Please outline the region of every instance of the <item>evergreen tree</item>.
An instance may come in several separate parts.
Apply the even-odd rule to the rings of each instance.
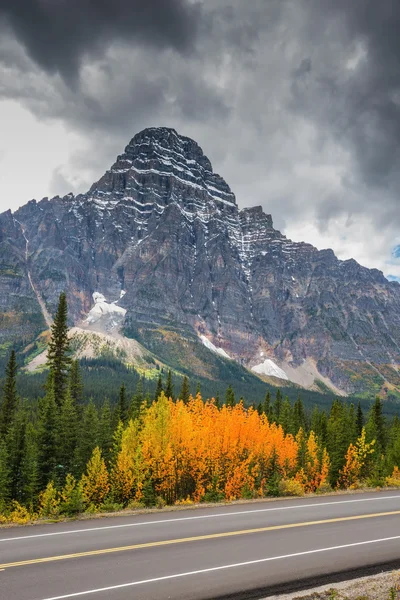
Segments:
[[[168,372],[166,387],[165,390],[165,394],[167,398],[169,398],[173,399],[174,395],[174,387],[172,381],[172,373],[170,369]]]
[[[120,388],[119,397],[118,403],[116,409],[117,420],[121,420],[124,423],[126,423],[128,416],[128,404],[125,385],[123,383]]]
[[[201,386],[200,382],[197,382],[196,389],[196,396],[199,395],[201,396]]]
[[[80,366],[78,360],[72,360],[70,369],[69,374],[69,393],[76,407],[79,408],[83,405],[83,386]]]
[[[294,421],[292,413],[292,407],[288,397],[286,396],[284,401],[282,405],[281,413],[280,422],[285,433],[285,434],[290,433],[298,433],[294,431],[295,427],[293,425],[293,421]]]
[[[360,401],[358,403],[357,410],[356,419],[357,437],[360,437],[364,426],[364,417]]]
[[[21,501],[23,496],[23,490],[24,482],[21,468],[24,455],[25,439],[27,424],[27,417],[26,410],[21,406],[16,412],[10,428],[6,438],[6,443],[8,454],[9,466],[11,475],[10,478],[10,495],[13,500]]]
[[[130,407],[129,412],[129,417],[135,420],[140,416],[141,409],[144,402],[143,387],[143,383],[142,379],[139,379],[135,395],[132,398]]]
[[[180,391],[179,398],[186,404],[188,403],[190,395],[190,389],[188,377],[185,375],[182,380],[181,390]]]
[[[263,405],[263,411],[264,413],[267,417],[270,422],[272,421],[272,413],[271,400],[270,391],[268,390],[265,397]]]
[[[218,390],[217,393],[215,397],[215,404],[218,409],[220,409],[221,408],[220,395]]]
[[[236,402],[235,394],[233,390],[232,385],[229,385],[226,391],[225,402],[226,406],[230,406],[231,407],[235,406]]]
[[[157,383],[154,399],[156,402],[161,395],[163,391],[162,378],[160,373],[157,382]]]
[[[293,411],[293,429],[292,433],[296,434],[301,427],[305,432],[307,429],[306,416],[304,408],[303,403],[299,396],[294,404]]]
[[[278,387],[276,394],[275,403],[274,401],[273,409],[272,414],[273,412],[273,421],[274,421],[278,424],[280,424],[281,413],[282,407],[282,395],[280,390]]]
[[[67,474],[72,472],[74,466],[73,462],[77,440],[78,428],[78,417],[75,400],[68,391],[60,410],[58,436],[58,459],[60,478],[62,484]]]
[[[16,355],[14,350],[12,350],[7,365],[5,375],[5,383],[3,389],[3,395],[0,407],[0,436],[6,436],[13,420],[18,403],[16,384],[16,376],[17,370]]]
[[[331,461],[330,476],[330,483],[332,487],[335,487],[339,477],[339,474],[345,463],[345,458],[351,439],[351,434],[348,430],[347,412],[342,404],[339,400],[335,400],[332,405],[327,425],[327,449]]]
[[[38,494],[40,490],[39,485],[39,461],[37,439],[37,433],[33,425],[30,421],[27,425],[26,430],[23,457],[21,466],[21,470],[23,485],[23,494],[22,498],[25,504],[26,504],[32,509],[34,508],[36,503]]]
[[[280,482],[282,479],[282,470],[279,464],[279,459],[276,447],[274,447],[271,456],[268,461],[266,472],[266,491],[268,496],[279,496],[280,492]]]
[[[59,299],[58,307],[51,330],[52,334],[49,346],[47,358],[47,363],[50,369],[49,378],[47,384],[47,389],[52,385],[54,392],[54,397],[57,405],[61,406],[65,396],[68,385],[69,371],[71,360],[68,354],[69,348],[67,317],[68,312],[66,294],[61,292]]]
[[[38,460],[39,480],[40,488],[43,490],[51,480],[58,480],[57,459],[58,450],[59,426],[58,411],[52,386],[48,390],[46,396],[41,401],[38,428]]]
[[[84,409],[78,436],[78,440],[76,448],[74,462],[76,471],[73,474],[78,478],[80,478],[85,469],[94,449],[98,445],[99,431],[99,420],[97,410],[92,400],[89,403]]]
[[[368,442],[375,438],[376,444],[375,457],[381,454],[385,451],[386,445],[386,441],[385,420],[383,413],[382,403],[381,399],[377,396],[373,405],[371,408],[366,426]]]
[[[0,440],[0,513],[4,510],[10,499],[10,491],[11,475],[10,471],[9,462],[8,452],[6,444],[4,440]]]
[[[113,422],[111,409],[110,404],[108,400],[106,400],[103,405],[100,416],[99,429],[99,445],[107,465],[110,464],[113,441]]]

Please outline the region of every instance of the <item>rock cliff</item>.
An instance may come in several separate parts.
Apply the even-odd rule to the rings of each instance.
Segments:
[[[309,244],[292,242],[273,227],[272,218],[257,207],[240,210],[227,183],[213,171],[211,164],[197,143],[168,128],[149,128],[137,134],[112,166],[86,194],[31,201],[13,214],[9,211],[0,215],[0,344],[13,339],[25,344],[46,327],[62,289],[67,291],[72,323],[84,322],[93,306],[93,293],[102,294],[101,301],[124,310],[117,312],[125,333],[156,351],[165,344],[178,344],[184,338],[206,343],[262,376],[279,376],[310,388],[317,380],[343,393],[361,393],[369,389],[386,392],[400,387],[400,284],[387,281],[381,272],[364,268],[353,260],[339,261],[331,250],[319,251]]]

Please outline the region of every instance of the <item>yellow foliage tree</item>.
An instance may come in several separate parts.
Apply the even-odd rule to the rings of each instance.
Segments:
[[[101,505],[110,490],[109,477],[106,465],[100,450],[97,446],[93,451],[92,455],[87,465],[86,473],[82,475],[81,481],[82,493],[85,501],[88,505],[92,504],[96,506]]]

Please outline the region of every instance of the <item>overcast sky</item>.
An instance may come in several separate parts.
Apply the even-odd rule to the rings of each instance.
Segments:
[[[259,204],[273,216],[275,226],[294,240],[313,242],[318,248],[332,247],[340,258],[354,257],[363,264],[400,277],[400,259],[395,256],[400,237],[400,2],[389,0],[145,0],[0,0],[0,210],[15,209],[32,198],[84,191],[106,171],[134,134],[147,126],[170,126],[198,141],[215,168],[229,183],[241,207]]]

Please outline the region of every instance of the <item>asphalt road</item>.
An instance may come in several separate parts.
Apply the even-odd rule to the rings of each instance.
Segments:
[[[293,583],[352,570],[360,570],[372,565],[400,563],[400,492],[347,495],[321,498],[284,500],[175,512],[20,528],[0,529],[0,600],[58,600],[70,598],[101,600],[201,600],[233,596],[239,598],[259,598]]]

